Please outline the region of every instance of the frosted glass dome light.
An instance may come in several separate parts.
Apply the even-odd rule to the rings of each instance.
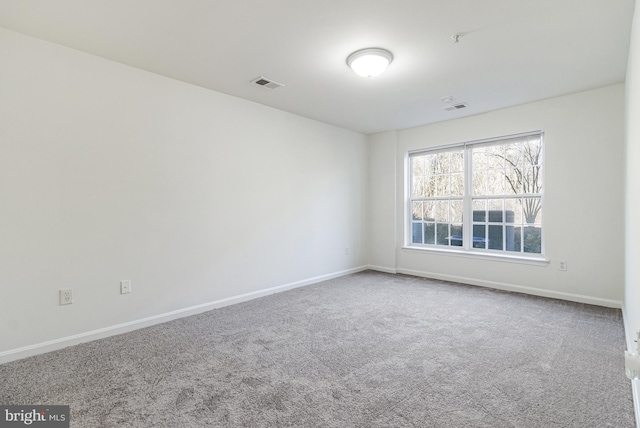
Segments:
[[[374,77],[385,71],[388,66],[393,60],[393,55],[387,50],[379,48],[368,48],[354,52],[348,56],[347,61],[348,66],[357,74],[364,77]]]

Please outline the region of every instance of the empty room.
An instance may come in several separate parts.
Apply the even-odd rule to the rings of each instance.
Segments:
[[[640,13],[635,0],[439,1],[161,0],[0,0],[0,427],[639,427],[640,255],[640,147]]]

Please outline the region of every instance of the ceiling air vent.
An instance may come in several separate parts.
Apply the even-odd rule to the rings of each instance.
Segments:
[[[284,84],[278,83],[274,81],[268,79],[264,77],[261,76],[251,81],[253,84],[270,89],[275,89],[284,86]]]
[[[449,111],[453,111],[462,109],[467,108],[467,104],[463,102],[462,103],[458,103],[444,107],[443,108],[444,110]]]

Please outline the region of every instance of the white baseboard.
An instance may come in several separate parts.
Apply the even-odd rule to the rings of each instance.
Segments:
[[[627,349],[630,352],[634,352],[638,349],[638,345],[634,342],[636,339],[636,333],[629,325],[624,304],[622,310],[623,320]],[[640,381],[636,380],[631,380],[631,385],[634,407],[635,416],[636,420],[636,427],[640,428]]]
[[[501,290],[515,292],[576,302],[619,309],[623,306],[621,301],[606,299],[583,295],[555,291],[511,284],[465,277],[413,270],[405,269],[397,269],[397,273],[448,281],[474,285]]]
[[[239,303],[304,286],[367,270],[367,265],[318,276],[295,282],[239,295],[193,306],[141,319],[61,338],[0,352],[0,364],[64,348],[70,346],[124,333],[138,329],[197,314],[214,309]]]
[[[381,266],[373,265],[368,265],[367,269],[378,271],[387,273],[396,274],[397,272],[398,271],[394,268],[385,267]]]

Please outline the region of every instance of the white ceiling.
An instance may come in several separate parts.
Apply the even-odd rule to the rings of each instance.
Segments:
[[[234,0],[0,0],[0,26],[179,80],[364,133],[406,128],[622,82],[625,75],[634,0]],[[383,75],[370,79],[356,76],[344,63],[351,52],[365,47],[383,47],[393,52],[395,60]],[[262,75],[287,86],[272,91],[250,84],[251,80]],[[444,112],[441,98],[451,94],[456,102],[468,102],[467,110]],[[457,32],[462,35],[457,45],[450,37]]]

